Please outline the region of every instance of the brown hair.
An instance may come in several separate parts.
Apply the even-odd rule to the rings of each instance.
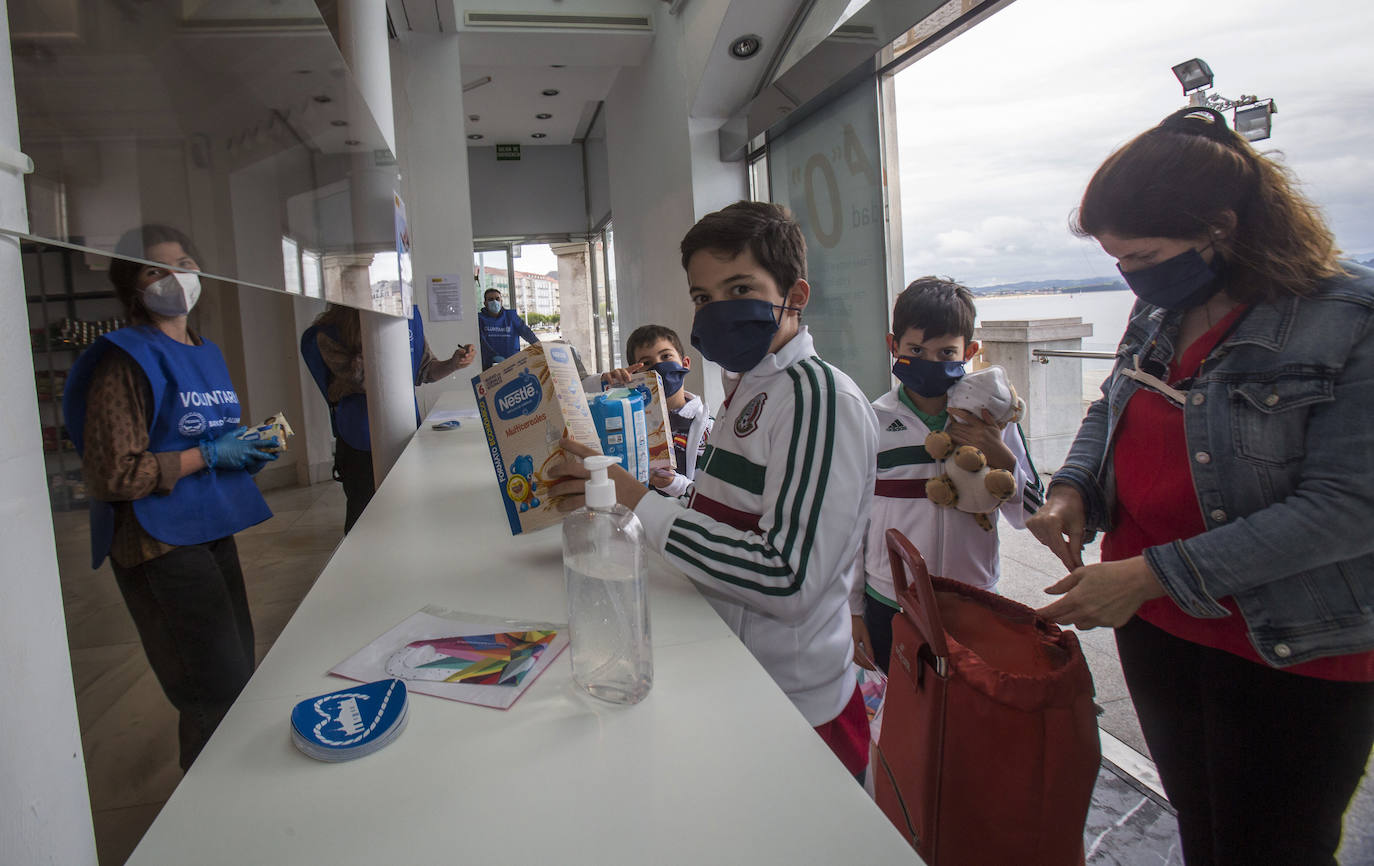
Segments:
[[[921,329],[926,339],[948,335],[962,336],[966,342],[973,340],[976,311],[972,295],[968,288],[948,278],[926,276],[914,280],[899,294],[894,306],[892,320],[892,334],[899,343],[906,332],[913,327]]]
[[[1227,128],[1224,116],[1212,109],[1195,107],[1176,111],[1157,126],[1141,134],[1111,155],[1093,174],[1070,228],[1079,236],[1098,237],[1106,232],[1128,238],[1155,237],[1190,239],[1224,230],[1220,248],[1225,260],[1223,278],[1228,295],[1241,302],[1275,300],[1286,295],[1310,293],[1318,279],[1341,273],[1333,238],[1317,207],[1298,192],[1296,180],[1286,167],[1258,153],[1242,136]],[[1228,211],[1236,216],[1234,228],[1230,227]]]
[[[361,353],[361,345],[360,314],[358,309],[340,304],[330,303],[322,313],[313,321],[313,325],[319,327],[333,326],[339,332],[339,344],[351,352]]]
[[[665,326],[651,324],[638,327],[627,338],[626,345],[625,360],[627,364],[633,363],[635,350],[641,347],[648,346],[665,339],[671,343],[680,356],[684,355],[684,348],[679,336],[674,330]]]
[[[187,254],[198,263],[202,263],[199,253],[190,238],[184,233],[167,225],[149,224],[125,232],[116,244],[109,266],[108,277],[114,288],[116,297],[123,307],[130,322],[137,324],[150,324],[153,320],[141,298],[137,284],[139,275],[145,266],[126,257],[146,259],[148,249],[162,243],[178,243]]]
[[[681,260],[684,271],[694,253],[706,250],[736,256],[747,247],[761,267],[776,281],[778,289],[784,296],[795,283],[807,277],[806,246],[800,227],[785,207],[767,202],[740,201],[706,215],[689,230],[681,242]]]

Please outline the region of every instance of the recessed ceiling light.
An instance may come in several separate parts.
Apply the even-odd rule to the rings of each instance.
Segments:
[[[557,89],[545,89],[541,91],[542,95],[545,96],[550,97],[559,95],[560,91]]]
[[[565,64],[550,64],[550,68],[557,68],[555,69],[564,68]]]
[[[358,140],[354,139],[349,139],[344,142],[346,146],[356,146],[362,143]]]
[[[332,98],[330,96],[323,94],[313,96],[313,100],[318,103],[324,104],[332,102]]]
[[[551,119],[553,114],[547,113],[539,113],[535,115],[536,119],[543,120]]]
[[[348,122],[344,120],[331,120],[331,125],[335,127],[343,127],[348,125]]]
[[[485,136],[481,134],[468,134],[467,136],[468,140],[474,140],[472,141],[482,140]]]
[[[297,69],[293,71],[299,75],[311,74],[313,70],[307,69]]]
[[[544,133],[540,132],[532,133],[531,137],[537,139],[542,139],[548,136]]]
[[[468,120],[472,122],[476,122],[480,121],[480,117],[477,113],[468,115]]]
[[[748,34],[737,38],[729,45],[729,52],[735,59],[748,59],[758,53],[763,43],[758,35]]]

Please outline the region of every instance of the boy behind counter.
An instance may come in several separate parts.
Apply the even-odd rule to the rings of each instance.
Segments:
[[[948,391],[965,374],[964,366],[980,349],[973,337],[976,309],[969,289],[948,279],[925,276],[912,282],[896,299],[891,332],[886,338],[899,385],[873,402],[880,429],[876,490],[864,546],[857,564],[864,576],[850,597],[854,642],[885,672],[889,661],[893,616],[899,611],[884,536],[888,528],[897,528],[922,552],[931,572],[994,592],[1000,576],[997,529],[984,530],[970,513],[937,506],[925,498],[925,482],[940,471],[922,444],[931,431],[945,430],[957,445],[972,445],[983,452],[991,468],[1012,471],[1018,492],[1000,506],[1001,515],[1019,530],[1043,500],[1043,487],[1027,453],[1021,428],[1013,423],[1001,430],[990,418],[947,407]]]
[[[651,370],[658,373],[663,383],[663,392],[668,411],[677,471],[666,468],[654,469],[649,482],[667,496],[679,497],[689,493],[699,460],[705,455],[707,440],[714,421],[700,397],[689,392],[683,387],[686,374],[691,370],[691,357],[685,354],[681,340],[675,331],[665,326],[652,324],[637,327],[627,339],[625,357],[632,364],[584,380],[584,388],[589,390],[610,385],[625,386],[633,373]]]
[[[712,445],[698,469],[691,502],[651,495],[627,473],[612,467],[619,502],[634,509],[644,527],[646,541],[701,588],[714,607],[851,773],[862,778],[868,759],[869,726],[853,668],[846,576],[859,546],[874,485],[878,435],[876,418],[864,394],[846,375],[820,359],[800,315],[809,299],[803,234],[784,208],[767,203],[739,202],[700,220],[685,236],[680,248],[696,313],[691,343],[708,359],[722,365],[727,396],[712,435]],[[553,494],[581,494],[583,481],[567,480],[554,487]],[[563,465],[561,473],[581,480],[587,474],[578,462]],[[592,452],[566,439],[563,446],[580,457]]]

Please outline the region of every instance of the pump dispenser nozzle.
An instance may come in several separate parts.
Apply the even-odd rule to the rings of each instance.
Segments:
[[[590,474],[585,491],[587,507],[601,509],[612,508],[616,504],[615,483],[608,478],[608,469],[620,462],[616,457],[594,455],[583,458],[583,464]]]

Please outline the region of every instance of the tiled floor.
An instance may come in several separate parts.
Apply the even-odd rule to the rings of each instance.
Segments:
[[[100,862],[106,866],[123,863],[178,783],[176,715],[152,675],[108,565],[91,572],[85,512],[56,513],[54,517],[72,664]],[[342,536],[344,501],[340,486],[331,482],[310,487],[273,491],[266,495],[275,517],[237,537],[254,620],[259,660],[272,644],[329,559]],[[1176,847],[1176,826],[1166,803],[1105,765],[1100,775],[1084,837],[1088,864],[1182,863]],[[1141,753],[1147,752],[1121,674],[1110,630],[1079,633],[1104,711],[1101,728]],[[1003,581],[999,589],[1010,597],[1038,606],[1043,603],[1041,589],[1063,575],[1055,559],[1025,533],[1003,532]],[[1348,814],[1342,866],[1374,865],[1374,788],[1367,781]]]
[[[108,564],[91,572],[85,512],[64,512],[53,515],[75,687],[100,864],[123,864],[182,777],[177,761],[177,716],[152,674]],[[275,517],[236,536],[254,622],[258,659],[263,657],[327,563],[342,536],[344,500],[340,486],[332,482],[311,487],[272,491],[265,495]]]

